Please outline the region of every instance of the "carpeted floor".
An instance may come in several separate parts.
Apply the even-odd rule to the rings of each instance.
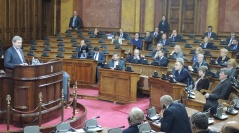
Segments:
[[[100,117],[98,120],[99,125],[103,126],[104,127],[109,127],[111,128],[123,126],[128,127],[128,123],[127,118],[130,111],[133,107],[138,107],[144,111],[145,112],[149,105],[149,98],[139,98],[137,102],[129,104],[122,105],[118,104],[114,104],[111,102],[96,100],[78,99],[78,103],[80,103],[84,105],[87,109],[87,119],[90,119],[97,116],[101,116]]]
[[[78,99],[77,98],[77,102],[85,106],[87,110],[87,118],[85,119],[90,119],[97,116],[101,116],[98,120],[98,124],[104,127],[111,128],[123,126],[128,127],[128,123],[127,118],[130,111],[133,107],[137,107],[141,109],[146,113],[146,109],[148,108],[149,104],[149,98],[147,97],[145,98],[139,98],[138,97],[137,102],[128,104],[115,104],[112,102],[105,101],[99,100]],[[77,92],[79,95],[83,95],[97,97],[98,95],[98,90],[94,88],[90,89],[84,88],[78,88]],[[43,124],[42,127],[49,125],[52,125],[60,123],[62,117],[58,117],[58,118],[51,121]],[[65,109],[64,121],[72,117],[72,108],[70,109]],[[0,132],[6,130],[6,124],[0,124]],[[10,128],[12,130],[19,130],[22,128],[18,128],[11,125]],[[80,113],[76,115],[82,115],[82,112],[80,112]]]

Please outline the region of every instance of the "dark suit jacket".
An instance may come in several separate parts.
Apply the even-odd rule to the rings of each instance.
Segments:
[[[201,67],[199,66],[200,64],[199,62],[195,62],[192,67],[194,71],[196,71],[197,72],[199,67]],[[202,67],[203,66],[207,66],[209,69],[208,63],[205,61],[204,60],[201,64]]]
[[[164,47],[165,46],[169,46],[171,43],[172,42],[168,39],[167,38],[164,44],[164,42],[161,38],[158,42],[162,43]]]
[[[139,133],[138,125],[141,125],[139,124],[134,124],[136,125],[132,125],[127,128],[128,129],[123,130],[123,133]]]
[[[125,62],[121,60],[119,60],[118,65],[121,66],[122,70],[126,69],[125,68]],[[114,60],[110,60],[108,63],[109,67],[114,67]]]
[[[78,46],[76,50],[77,54],[78,52],[78,57],[80,57],[82,52],[82,46]],[[85,48],[86,52],[87,54],[89,50],[87,45],[86,47],[85,45],[86,50]]]
[[[219,56],[217,60],[218,64],[218,65],[222,65],[223,63],[228,61],[230,58],[227,56],[223,61],[221,55],[220,58]]]
[[[204,49],[211,49],[213,45],[213,43],[208,42],[206,46],[206,48],[204,47],[204,43],[202,43],[201,42],[200,47]]]
[[[231,37],[229,37],[226,39],[226,43],[229,44],[231,40]]]
[[[231,82],[229,78],[226,79],[218,84],[218,85],[211,94],[210,94],[208,99],[211,101],[217,101],[218,99],[222,99],[227,100],[231,92],[231,86],[232,88]]]
[[[100,52],[99,51],[98,60],[98,64],[101,64],[105,62],[105,57],[104,53]],[[95,53],[94,53],[92,57],[92,59],[94,59]]]
[[[180,42],[181,40],[181,36],[180,35],[176,35],[178,36],[170,37],[171,42]]]
[[[129,36],[125,33],[124,32],[122,38],[126,39],[126,38]],[[119,38],[121,34],[119,33],[118,32],[119,36]]]
[[[183,68],[180,73],[179,75],[178,71],[177,69],[174,73],[175,79],[177,82],[185,83],[183,84],[189,85],[193,84],[193,80],[191,75],[186,68]]]
[[[20,64],[25,63],[24,55],[22,49],[20,49],[20,52],[22,56],[23,60],[23,63],[21,60],[17,52],[13,46],[8,49],[7,50],[5,53],[4,62],[4,67],[9,69],[13,69],[15,65],[19,65]]]
[[[211,31],[211,35],[210,38],[217,39],[217,37],[216,33],[212,32]],[[204,35],[205,36],[203,37],[208,36],[208,32],[207,31]]]
[[[231,50],[239,52],[239,45],[238,43],[235,50],[234,47],[236,45],[231,44],[228,48],[230,49],[228,50]]]
[[[163,56],[162,59],[159,60],[159,56],[158,55],[155,59],[155,61],[159,62],[159,66],[167,67],[168,65],[168,61],[167,57]]]
[[[209,86],[210,83],[208,82],[210,82],[208,77],[203,77],[205,78],[201,79],[197,82],[196,89],[196,90],[201,91],[199,90],[204,89],[208,90]],[[198,79],[197,77],[197,79],[196,82]]]
[[[147,37],[144,37],[145,42],[148,44],[152,44],[153,40],[153,37],[151,36]]]
[[[196,61],[197,63],[197,54],[194,54],[191,60],[191,62],[195,63]]]
[[[167,21],[165,20],[163,25],[163,21],[160,21],[158,26],[159,32],[162,31],[167,34],[169,30],[169,25]]]
[[[79,28],[77,29],[81,28],[81,19],[78,15],[75,20],[75,26],[73,27],[72,25],[73,21],[73,17],[71,17],[69,25],[70,28]]]
[[[137,63],[142,64],[143,58],[141,56],[139,60],[138,60],[133,56],[135,55],[131,55],[129,58],[129,62],[132,63]],[[137,60],[137,62],[133,62],[136,61]]]
[[[180,103],[171,103],[168,108],[164,111],[163,116],[163,118],[161,120],[161,131],[168,133],[191,133],[191,129],[190,124],[188,117],[188,115],[184,105]]]

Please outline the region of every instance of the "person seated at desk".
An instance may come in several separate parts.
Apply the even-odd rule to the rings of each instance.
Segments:
[[[175,49],[171,52],[170,57],[171,58],[175,59],[179,58],[183,58],[184,60],[185,56],[184,58],[184,54],[181,49],[180,45],[175,45],[174,48]]]
[[[212,26],[208,26],[208,32],[205,33],[203,37],[207,37],[206,36],[210,39],[208,40],[213,40],[217,39],[217,37],[216,33],[212,32],[213,27]]]
[[[202,66],[207,66],[208,68],[208,64],[204,59],[204,55],[202,54],[198,54],[197,58],[197,62],[194,63],[193,66],[188,66],[188,70],[191,71],[198,72],[198,68]]]
[[[200,44],[200,47],[204,49],[211,49],[213,45],[210,41],[209,43],[209,37],[205,36],[207,37],[204,37],[204,42]]]
[[[211,131],[213,130],[208,129],[208,117],[206,113],[201,112],[197,112],[195,113],[190,117],[191,129],[192,133],[218,133],[215,131]]]
[[[161,111],[160,115],[161,119],[161,131],[168,133],[191,133],[190,123],[189,121],[187,112],[185,107],[183,104],[174,102],[173,101],[172,97],[168,95],[165,95],[160,98]]]
[[[197,47],[195,51],[195,53],[192,58],[191,61],[193,63],[197,62],[197,58],[198,54],[203,54],[203,51],[201,47]]]
[[[135,38],[133,39],[131,39],[131,43],[138,49],[141,50],[142,48],[142,39],[139,38],[139,33],[135,33]]]
[[[172,74],[174,74],[169,76],[173,77],[177,82],[180,82],[186,84],[187,86],[192,85],[193,85],[193,80],[191,75],[188,71],[184,66],[184,60],[181,58],[177,58],[176,60],[175,67],[173,69],[175,70],[172,70]]]
[[[88,46],[82,46],[81,51],[83,51],[79,53],[81,54],[78,53],[78,57],[82,59],[86,59],[88,57],[88,53],[87,51],[86,53],[87,49],[86,47]]]
[[[76,29],[76,30],[81,28],[81,19],[78,15],[77,17],[77,13],[75,10],[74,12],[73,15],[74,13],[73,17],[71,17],[69,24],[69,29]]]
[[[237,68],[236,70],[237,66],[237,63],[235,59],[232,58],[228,60],[228,62],[227,69],[228,67],[231,71],[231,73],[229,77],[229,78],[233,78],[237,79]]]
[[[156,50],[155,49],[152,53],[152,57],[155,59],[157,56],[158,58],[158,52],[159,50],[163,50],[163,47],[162,43],[157,43]]]
[[[128,36],[125,32],[124,34],[124,30],[122,28],[120,29],[119,30],[119,38],[123,40],[127,39]]]
[[[234,38],[232,43],[228,44],[227,48],[228,50],[232,50],[238,52],[239,52],[239,48],[238,41],[235,37],[235,40]]]
[[[85,51],[87,54],[89,50],[87,46],[86,45],[85,40],[81,40],[80,44],[81,45],[77,47],[76,51],[78,54],[79,59],[81,57],[81,53],[83,53],[83,50],[85,50]],[[83,48],[84,46],[84,49]]]
[[[171,43],[171,42],[168,38],[167,40],[167,35],[166,34],[162,34],[161,38],[158,42],[162,43],[164,47],[165,46],[169,46]]]
[[[122,40],[123,39],[119,38],[119,34],[116,33],[114,36],[114,38],[112,38],[112,44],[122,44]]]
[[[239,133],[239,123],[236,121],[228,121],[230,122],[225,122],[227,123],[223,125],[221,129],[221,133]]]
[[[129,57],[129,61],[127,62],[131,63],[135,63],[142,64],[143,59],[140,55],[140,51],[137,49],[134,50],[134,55],[132,55]]]
[[[91,32],[90,38],[100,38],[101,36],[99,31],[96,27],[93,32],[92,34]]]
[[[236,39],[236,35],[235,32],[231,32],[230,36],[226,39],[226,42],[229,46],[232,42],[233,44],[233,40]]]
[[[167,67],[168,65],[168,60],[166,56],[163,55],[165,55],[165,51],[161,49],[161,50],[158,51],[158,56],[153,60],[159,63],[159,66]]]
[[[7,69],[12,69],[17,65],[28,65],[25,60],[23,50],[21,49],[22,45],[22,38],[19,36],[14,36],[12,40],[12,45],[13,43],[12,47],[8,48],[5,53],[4,63],[4,67]]]
[[[172,35],[168,38],[170,38],[171,42],[180,42],[182,37],[181,36],[177,34],[177,30],[173,30]]]
[[[226,55],[228,54],[228,50],[224,48],[220,50],[221,54],[222,55],[218,57],[216,61],[216,64],[221,65],[225,64],[226,65],[228,60],[231,59]]]
[[[146,51],[148,49],[150,45],[152,45],[153,40],[152,36],[151,36],[149,31],[147,31],[145,36],[144,39],[146,46]]]
[[[161,33],[159,33],[159,28],[158,30],[157,26],[153,32],[151,32],[151,36],[153,37],[155,41],[153,42],[158,42],[161,37]]]
[[[209,86],[210,83],[208,82],[210,82],[209,79],[206,74],[207,74],[208,70],[208,67],[206,66],[202,66],[198,68],[198,73],[199,77],[197,78],[195,83],[194,86],[194,90],[200,91],[202,89],[208,90]]]
[[[211,94],[206,93],[204,96],[205,96],[206,100],[206,105],[205,103],[204,108],[203,110],[205,111],[209,109],[210,108],[211,108],[210,112],[213,114],[217,113],[216,112],[217,106],[218,108],[218,104],[217,100],[220,99],[222,99],[227,100],[231,92],[231,88],[232,86],[231,81],[228,77],[230,76],[231,72],[232,71],[228,68],[224,68],[220,69],[219,79],[220,81],[218,85],[216,87],[212,92]]]
[[[120,61],[120,57],[118,53],[114,53],[112,58],[113,59],[108,62],[109,66],[111,69],[115,69],[117,65],[119,65],[121,69],[121,70],[125,70],[125,62],[121,60]]]
[[[134,107],[129,114],[128,119],[129,127],[127,129],[123,130],[123,133],[139,133],[138,125],[142,124],[144,119],[144,112],[140,109],[136,107]]]

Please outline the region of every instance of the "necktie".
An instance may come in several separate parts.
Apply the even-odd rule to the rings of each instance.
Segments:
[[[20,54],[20,49],[18,48],[16,49],[18,54],[20,58],[22,63],[23,63],[23,59],[21,53]]]
[[[97,55],[96,53],[94,59],[97,60],[97,56],[98,52]]]
[[[72,27],[73,26],[74,28],[75,24],[75,21],[76,17],[73,17]]]

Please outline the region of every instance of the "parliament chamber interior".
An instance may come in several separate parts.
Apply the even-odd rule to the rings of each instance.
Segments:
[[[238,10],[239,1],[233,0],[91,0],[0,0],[0,59],[0,132],[32,133],[75,132],[82,133],[86,132],[117,133],[164,132],[190,133],[211,132],[234,133],[239,132],[239,79],[238,74],[239,64],[239,39]]]

